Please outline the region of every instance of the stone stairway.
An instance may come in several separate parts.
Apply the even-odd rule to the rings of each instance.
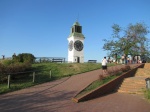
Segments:
[[[118,92],[124,93],[135,94],[143,94],[143,90],[146,89],[146,83],[145,79],[149,77],[150,77],[150,64],[146,63],[144,66],[144,68],[139,68],[136,73],[134,77],[125,78],[118,90]]]

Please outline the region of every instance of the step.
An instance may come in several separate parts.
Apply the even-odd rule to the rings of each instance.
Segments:
[[[142,80],[140,79],[145,80],[145,77],[141,76],[135,76],[133,77],[125,78],[126,81],[126,79],[128,80],[132,79],[131,80],[133,79],[134,80]]]
[[[130,85],[135,84],[146,84],[146,81],[142,81],[132,80],[134,81],[130,80],[132,81],[126,80],[121,83],[123,84],[132,84]]]
[[[133,91],[135,92],[131,91],[118,90],[118,92],[122,93],[135,94],[139,94],[140,95],[145,93],[142,91],[137,91],[139,92],[135,91],[137,92]]]
[[[120,87],[145,87],[146,85],[146,81],[144,80],[131,80],[127,79],[129,80],[124,80],[121,85]]]
[[[124,84],[145,84],[147,82],[144,80],[125,80],[121,83]]]
[[[133,89],[137,89],[146,88],[146,85],[136,85],[138,86],[134,85],[130,86],[126,85],[122,85],[118,88],[120,89],[120,88]]]
[[[133,83],[139,84],[137,83],[141,84],[145,84],[147,82],[144,80],[124,80],[122,83],[122,84],[127,83],[133,84],[131,83],[135,84]]]
[[[143,89],[147,88],[146,87],[146,83],[145,79],[149,77],[150,77],[150,64],[148,65],[146,65],[145,68],[139,68],[136,73],[134,77],[125,78],[121,85],[118,89],[117,91],[122,93],[137,94],[144,94]]]
[[[117,91],[123,91],[126,92],[124,91],[129,92],[141,92],[144,91],[142,90],[146,88],[144,88],[142,88],[138,90],[136,89],[120,89]]]
[[[144,71],[142,70],[150,71],[150,68],[138,68],[137,71]]]
[[[136,72],[135,77],[141,77],[146,78],[150,77],[150,74],[142,73],[137,73]]]
[[[140,69],[136,72],[135,76],[148,76],[149,78],[150,74],[150,70],[144,69]]]
[[[144,74],[138,73],[134,75],[136,76],[134,77],[142,77],[146,79],[146,78],[150,77],[150,75],[146,74],[142,73]]]
[[[139,68],[138,67],[137,72],[140,71],[150,71],[150,68]]]
[[[126,84],[122,85],[118,88],[145,88],[146,86],[146,84],[142,84],[132,85],[131,85]]]
[[[150,63],[145,63],[144,68],[148,68],[149,70],[150,66]]]
[[[144,71],[138,71],[135,73],[135,77],[138,73],[138,75],[148,75],[149,76],[150,75],[150,71],[146,71],[148,70]]]
[[[147,81],[143,80],[124,80],[123,83],[143,83],[143,84]]]
[[[139,89],[133,88],[135,89],[127,88],[129,89],[125,88],[121,88],[117,91],[121,91],[134,92],[139,92],[143,91],[143,89],[147,88],[145,87],[143,88],[137,88]]]
[[[132,81],[135,82],[141,81],[139,82],[144,82],[147,77],[140,77],[136,76],[138,77],[128,78],[124,79],[123,83],[124,82]]]

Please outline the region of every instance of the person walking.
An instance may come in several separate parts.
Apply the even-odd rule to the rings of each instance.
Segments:
[[[124,64],[124,63],[125,58],[123,54],[121,58],[122,60],[122,64]]]
[[[102,60],[102,66],[103,74],[107,74],[107,61],[105,56]]]

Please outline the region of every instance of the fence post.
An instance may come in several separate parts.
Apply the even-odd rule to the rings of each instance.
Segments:
[[[33,72],[33,84],[35,81],[35,72]]]
[[[10,75],[8,75],[8,88],[10,88]]]
[[[50,80],[51,78],[51,69],[50,71]]]

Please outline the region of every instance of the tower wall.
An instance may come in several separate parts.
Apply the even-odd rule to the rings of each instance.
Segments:
[[[70,36],[68,38],[68,62],[71,63],[84,63],[84,35],[82,33],[82,27],[78,25],[80,24],[77,22],[78,23],[74,23],[74,25],[72,27]],[[75,42],[77,41],[81,41],[79,42],[83,44],[80,45],[83,45],[83,49],[81,50],[80,50],[76,48],[75,50]],[[69,48],[69,44],[72,40],[73,44],[73,48],[70,52]],[[79,45],[76,45],[77,48]]]

